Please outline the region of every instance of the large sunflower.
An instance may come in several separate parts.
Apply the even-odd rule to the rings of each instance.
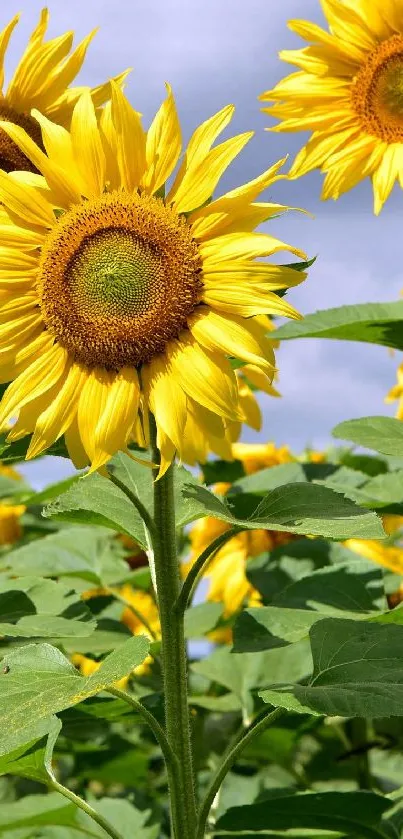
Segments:
[[[296,178],[318,167],[326,173],[322,197],[336,199],[367,176],[372,176],[374,196],[374,210],[377,215],[388,197],[397,177],[403,187],[403,4],[397,0],[320,0],[329,25],[329,32],[312,23],[302,20],[289,21],[289,28],[310,44],[302,50],[282,50],[279,57],[301,68],[261,96],[262,101],[275,101],[276,105],[263,109],[283,121],[271,130],[279,131],[313,131],[311,138],[298,154],[289,175]]]
[[[215,139],[230,121],[234,109],[230,105],[198,127],[190,141],[176,177],[164,198],[164,185],[176,166],[181,150],[180,129],[171,90],[147,132],[118,86],[112,81],[112,101],[103,111],[99,125],[89,92],[83,94],[74,109],[70,133],[34,110],[41,129],[47,157],[20,126],[4,122],[0,125],[43,175],[0,173],[0,198],[5,208],[0,230],[0,381],[11,382],[0,405],[0,426],[19,416],[8,437],[13,441],[33,432],[27,457],[37,456],[63,434],[71,457],[78,467],[90,462],[95,470],[132,439],[146,444],[148,409],[155,415],[163,471],[177,452],[185,462],[197,436],[215,451],[225,438],[227,424],[243,420],[236,377],[228,357],[251,363],[271,381],[274,370],[273,348],[258,317],[265,313],[296,317],[296,310],[274,291],[300,283],[304,276],[298,271],[265,262],[264,257],[285,249],[304,257],[304,253],[252,228],[279,211],[279,205],[254,202],[257,195],[277,178],[280,162],[251,182],[209,202],[222,173],[253,135],[244,133],[211,148]]]
[[[5,92],[3,91],[4,79],[4,61],[11,34],[19,20],[19,15],[15,16],[0,34],[0,118],[14,123],[24,128],[37,143],[41,145],[41,132],[38,123],[30,115],[32,108],[36,108],[49,118],[64,126],[69,126],[74,106],[84,89],[83,87],[69,87],[81,68],[89,45],[96,32],[94,29],[72,52],[73,32],[68,32],[50,40],[44,41],[49,19],[48,9],[43,9],[37,26],[30,37],[28,44]],[[37,171],[34,165],[4,131],[0,130],[0,168],[8,172],[15,170]],[[108,82],[92,89],[91,94],[96,107],[101,105],[110,97],[110,83]],[[126,73],[122,73],[116,80],[122,81]]]

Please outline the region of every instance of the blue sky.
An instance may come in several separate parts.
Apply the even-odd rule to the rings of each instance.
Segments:
[[[101,28],[92,45],[79,81],[92,86],[127,67],[134,67],[126,90],[131,101],[143,114],[146,127],[164,96],[164,81],[169,81],[174,88],[185,141],[197,124],[229,102],[236,104],[236,114],[227,134],[255,129],[256,135],[222,180],[223,191],[253,177],[284,154],[294,155],[308,134],[277,134],[264,131],[271,120],[259,111],[257,96],[293,69],[278,59],[277,50],[301,46],[301,41],[287,29],[287,19],[302,17],[323,23],[319,0],[175,0],[98,0],[94,2],[50,0],[51,35],[73,28],[80,38],[96,25]],[[371,188],[369,180],[336,202],[321,202],[319,198],[322,177],[317,171],[297,181],[281,181],[270,190],[269,200],[306,208],[315,214],[315,220],[293,213],[271,223],[271,233],[319,257],[306,282],[288,296],[303,314],[322,308],[360,302],[396,299],[403,284],[403,269],[396,243],[400,234],[402,193],[397,188],[379,218],[373,217]],[[393,413],[394,406],[385,406],[383,397],[394,381],[398,357],[392,357],[385,348],[329,341],[307,340],[284,343],[278,354],[282,400],[263,398],[264,428],[260,435],[247,431],[244,438],[256,441],[272,439],[278,444],[287,443],[297,450],[308,444],[321,448],[329,442],[331,428],[341,420],[368,414]],[[1,24],[5,24],[14,13],[22,9],[23,14],[6,58],[11,72],[43,5],[38,0],[10,1],[2,5]],[[47,482],[65,473],[68,464],[52,459],[46,462],[46,477],[43,463],[28,465],[24,470],[36,481]]]

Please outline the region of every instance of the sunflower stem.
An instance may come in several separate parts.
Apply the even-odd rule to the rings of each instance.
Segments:
[[[154,556],[157,597],[161,625],[163,677],[165,702],[165,727],[167,739],[177,760],[177,771],[169,777],[172,829],[173,839],[195,839],[197,817],[188,704],[187,677],[187,658],[183,614],[174,610],[180,589],[180,579],[176,540],[173,480],[174,472],[172,464],[162,477],[157,479],[158,469],[154,470]],[[153,461],[159,463],[159,453],[156,443],[156,428],[154,418],[150,415],[150,433]]]

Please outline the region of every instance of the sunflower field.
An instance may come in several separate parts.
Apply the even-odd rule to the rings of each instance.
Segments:
[[[76,44],[73,31],[56,32],[48,9],[40,10],[32,31],[1,7],[0,68],[0,839],[403,839],[403,366],[395,354],[403,350],[403,302],[392,299],[326,308],[302,316],[298,306],[321,259],[302,248],[302,224],[311,209],[292,207],[299,177],[320,170],[324,201],[370,184],[374,217],[403,185],[403,0],[309,0],[315,19],[288,20],[299,48],[279,50],[279,60],[298,68],[264,92],[256,88],[254,106],[266,130],[265,163],[252,178],[242,176],[241,154],[255,134],[240,123],[229,103],[206,117],[195,92],[190,109],[194,125],[186,142],[181,109],[169,82],[151,119],[144,117],[129,90],[130,71],[121,67],[94,86],[77,79],[91,61],[95,29]],[[304,375],[303,339],[319,339],[366,353],[378,347],[399,370],[385,401],[398,404],[395,418],[374,401],[373,415],[339,416],[336,376],[326,445],[310,446],[321,394],[318,382],[308,381],[309,424],[289,391],[283,398],[303,445],[267,431],[282,388],[282,351]],[[250,18],[258,5],[269,26],[272,0],[250,0]],[[278,203],[271,191],[281,182],[287,185],[290,204]],[[233,54],[230,73],[241,81],[244,56]],[[221,1],[215,9],[193,10],[210,27]],[[282,158],[270,154],[271,136],[281,135]],[[52,0],[57,25],[70,11]],[[289,134],[297,135],[297,155],[288,160]],[[294,212],[301,220],[279,239]],[[394,263],[401,266],[401,243],[395,241]],[[367,249],[383,249],[375,234]],[[113,20],[123,35],[125,20]]]

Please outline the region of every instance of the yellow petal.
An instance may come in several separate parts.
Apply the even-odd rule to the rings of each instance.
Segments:
[[[217,283],[204,289],[203,296],[203,301],[213,309],[226,312],[247,318],[266,313],[300,320],[301,316],[292,306],[272,292],[268,291],[260,291],[254,287],[240,286],[236,284],[225,283],[221,284]]]
[[[242,375],[246,376],[253,386],[267,394],[273,396],[278,396],[280,395],[273,387],[270,380],[262,371],[262,370],[254,365],[247,364],[242,367]]]
[[[306,255],[304,251],[287,244],[269,235],[261,233],[232,233],[227,235],[220,236],[201,243],[200,249],[203,259],[203,266],[208,270],[213,270],[214,266],[218,266],[225,261],[252,259],[256,257],[267,256],[280,251],[289,251],[306,260]]]
[[[143,185],[147,192],[152,194],[158,191],[167,181],[177,163],[181,150],[181,131],[174,99],[171,88],[167,84],[168,96],[157,113],[147,133],[146,148],[146,159],[147,167],[143,177]]]
[[[118,189],[121,183],[117,153],[117,137],[115,128],[112,117],[112,105],[109,101],[103,108],[100,118],[100,130],[106,161],[106,179],[110,189]]]
[[[4,60],[5,56],[8,46],[11,35],[14,29],[20,18],[20,14],[16,14],[13,18],[0,33],[0,91],[2,90],[4,82]]]
[[[67,352],[58,345],[54,345],[51,349],[44,353],[37,359],[9,385],[0,404],[0,426],[4,425],[19,411],[21,407],[48,390],[59,381],[64,371],[67,359]]]
[[[336,132],[332,131],[324,136],[322,132],[315,133],[305,146],[301,150],[297,155],[290,170],[289,175],[290,178],[300,177],[305,174],[314,169],[320,167],[327,162],[329,155],[338,151],[346,145],[348,141],[353,138],[356,131],[356,127],[352,127]]]
[[[105,184],[106,166],[105,156],[94,107],[89,90],[87,90],[80,98],[74,108],[71,125],[71,138],[76,165],[81,175],[82,180],[86,188],[85,197],[97,197],[103,193]]]
[[[262,417],[258,402],[255,396],[245,382],[239,381],[239,396],[240,402],[245,418],[246,424],[257,431],[261,431]]]
[[[41,150],[23,128],[10,122],[0,121],[0,127],[16,144],[26,156],[44,176],[55,196],[58,204],[62,207],[68,207],[70,203],[79,201],[81,197],[74,182],[69,173],[68,167],[65,169],[65,160],[62,166],[49,159],[45,153]]]
[[[48,228],[52,227],[55,223],[55,218],[52,207],[34,188],[20,185],[12,178],[4,172],[0,170],[0,199],[10,211],[29,225]]]
[[[23,250],[34,250],[42,245],[45,237],[44,231],[37,231],[27,228],[20,227],[15,224],[0,224],[0,243],[2,247],[17,247]]]
[[[63,94],[80,70],[84,61],[88,47],[96,33],[98,29],[94,29],[80,42],[70,55],[60,64],[56,67],[50,75],[46,86],[37,105],[38,108],[47,111]]]
[[[217,350],[235,358],[257,365],[269,375],[274,373],[275,360],[272,346],[265,336],[264,331],[258,324],[250,320],[243,320],[235,316],[229,317],[210,310],[205,312],[198,312],[190,317],[188,321],[189,329],[196,340],[207,349],[213,352]]]
[[[51,446],[55,441],[61,437],[70,426],[77,413],[78,403],[83,383],[85,379],[86,373],[79,365],[72,363],[70,367],[66,366],[64,383],[55,396],[38,416],[35,426],[35,430],[26,455],[27,459],[37,456]]]
[[[175,377],[166,357],[161,354],[153,358],[151,362],[142,367],[142,376],[149,406],[156,420],[157,426],[161,427],[177,449],[179,449],[186,422],[187,412],[187,398]]]
[[[196,168],[203,160],[209,152],[213,143],[217,137],[231,121],[235,109],[233,105],[228,105],[197,127],[189,142],[181,165],[167,199],[171,200],[176,191],[180,185],[185,174],[190,168]]]
[[[385,202],[389,196],[399,172],[398,163],[399,159],[400,145],[396,143],[388,146],[384,153],[380,164],[374,173],[373,177],[374,203],[374,211],[377,216],[379,214]]]
[[[71,48],[73,40],[73,32],[68,32],[47,42],[41,43],[48,19],[43,16],[28,45],[10,83],[7,92],[7,101],[19,111],[29,112],[31,108],[41,104],[41,98],[56,67],[67,55]]]
[[[202,349],[190,335],[182,333],[179,340],[168,345],[167,350],[175,376],[183,390],[196,401],[200,403],[213,412],[230,419],[236,419],[241,418],[238,406],[238,396],[235,376],[227,360],[222,356]]]
[[[41,127],[43,143],[47,154],[53,163],[58,164],[61,160],[65,176],[69,181],[70,191],[77,196],[77,201],[81,200],[81,195],[84,194],[84,184],[79,170],[75,161],[71,137],[69,131],[49,119],[37,110],[33,108],[32,116],[37,120]]]
[[[117,137],[117,153],[122,185],[129,192],[137,188],[141,182],[146,166],[146,144],[145,135],[139,115],[132,107],[116,83],[111,82],[112,94],[112,117]]]
[[[172,202],[177,212],[182,213],[193,211],[211,197],[222,175],[232,161],[236,157],[251,138],[254,132],[248,132],[230,139],[213,148],[199,164],[191,166],[187,169],[180,184],[176,190],[170,192],[167,201]]]
[[[29,340],[26,338],[22,347],[17,349],[15,346],[6,349],[0,346],[0,382],[3,383],[9,382],[15,379],[34,361],[39,358],[51,348],[53,343],[53,338],[47,332],[43,330],[43,325],[39,325],[33,332]]]
[[[78,409],[78,425],[83,445],[91,462],[91,467],[90,471],[94,471],[104,464],[118,451],[125,448],[137,413],[139,401],[139,387],[137,374],[134,368],[124,367],[117,373],[108,372],[100,368],[91,371],[82,389]]]
[[[81,469],[88,465],[89,459],[81,440],[77,417],[76,415],[68,429],[66,431],[64,437],[70,458],[77,469]]]

